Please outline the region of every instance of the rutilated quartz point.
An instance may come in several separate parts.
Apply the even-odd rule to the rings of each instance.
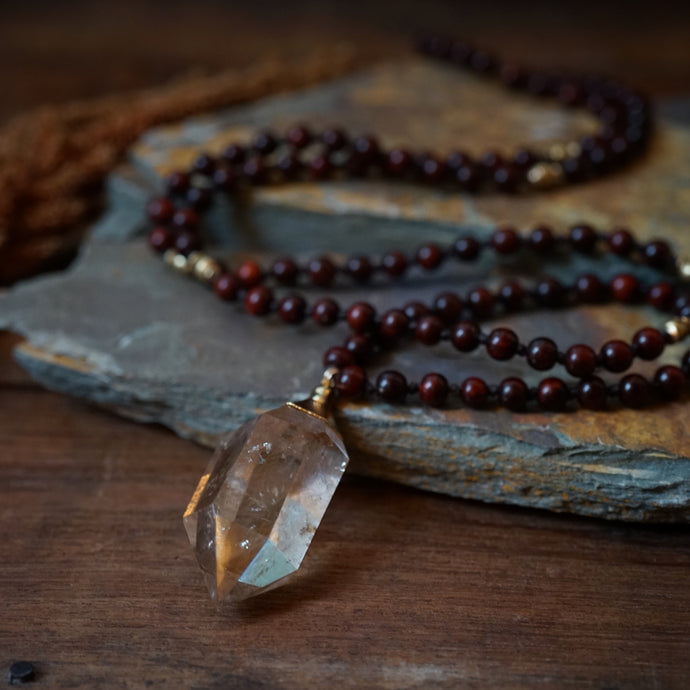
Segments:
[[[214,602],[245,599],[284,584],[300,565],[347,465],[349,459],[341,437],[334,425],[328,409],[332,393],[331,380],[336,370],[329,369],[309,400],[297,403],[287,403],[246,423],[221,441],[197,487],[184,515],[184,524]]]

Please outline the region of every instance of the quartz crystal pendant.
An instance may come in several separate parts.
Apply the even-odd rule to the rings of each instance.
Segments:
[[[348,463],[348,456],[341,437],[334,426],[328,410],[335,370],[329,369],[310,399],[297,403],[289,403],[269,411],[246,423],[221,441],[196,489],[184,515],[184,524],[214,602],[243,599],[282,585],[299,568],[313,537]]]

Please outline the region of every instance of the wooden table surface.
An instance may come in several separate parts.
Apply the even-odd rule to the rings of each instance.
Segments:
[[[302,577],[289,587],[217,612],[209,601],[182,529],[180,514],[207,459],[207,452],[161,429],[138,425],[38,388],[11,361],[12,335],[0,336],[0,679],[12,661],[29,660],[37,666],[36,687],[295,688],[351,687],[632,688],[686,688],[690,686],[690,531],[685,528],[624,525],[465,502],[362,479],[346,478],[316,537]],[[688,21],[681,4],[659,3],[637,10],[628,4],[579,6],[577,14],[554,3],[464,8],[464,3],[389,3],[371,8],[365,3],[260,3],[232,9],[211,1],[191,4],[128,0],[107,6],[77,1],[64,8],[45,2],[4,6],[0,13],[0,81],[4,88],[0,118],[39,103],[155,83],[191,66],[220,67],[250,60],[269,48],[295,54],[304,43],[345,37],[372,55],[394,54],[416,26],[451,28],[531,59],[626,74],[657,95],[675,95],[690,85]]]

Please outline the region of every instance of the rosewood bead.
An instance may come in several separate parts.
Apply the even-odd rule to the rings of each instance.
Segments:
[[[165,227],[159,226],[154,228],[149,232],[148,239],[148,243],[151,248],[158,252],[164,252],[172,246],[173,242],[173,234]]]
[[[166,179],[166,186],[169,192],[174,195],[184,194],[188,189],[190,182],[189,176],[186,172],[178,171],[170,173]]]
[[[246,151],[243,146],[236,144],[230,144],[223,150],[222,157],[228,163],[232,165],[237,165],[243,163],[246,157]]]
[[[402,252],[395,250],[385,254],[381,260],[381,264],[384,270],[389,276],[398,277],[402,275],[406,270],[408,265],[407,258]]]
[[[359,365],[349,365],[342,369],[339,373],[336,380],[336,388],[343,397],[348,398],[356,398],[361,396],[365,390],[366,378],[364,371]]]
[[[352,143],[352,149],[358,160],[365,165],[370,165],[376,163],[380,153],[378,142],[374,136],[359,136]]]
[[[244,303],[246,311],[250,314],[256,316],[260,316],[268,314],[271,308],[273,297],[271,290],[265,286],[258,285],[249,289],[246,293]]]
[[[672,257],[672,253],[668,243],[662,240],[655,240],[650,242],[643,247],[643,253],[644,261],[650,266],[657,268],[663,268],[668,265]]]
[[[480,330],[477,324],[471,321],[461,321],[456,324],[451,331],[451,342],[456,349],[462,352],[469,352],[475,350],[478,346],[480,342]]]
[[[252,149],[262,156],[270,154],[277,148],[278,143],[274,133],[267,131],[257,134],[252,143]]]
[[[480,253],[481,247],[478,241],[474,238],[470,236],[465,236],[457,239],[453,247],[453,253],[462,260],[467,261],[471,261],[476,259]]]
[[[211,190],[203,187],[190,186],[186,194],[186,200],[194,210],[203,210],[209,207],[213,198]]]
[[[492,314],[494,307],[494,298],[490,291],[483,287],[478,287],[471,290],[468,295],[467,300],[469,306],[477,317],[487,317]]]
[[[486,344],[486,348],[489,355],[494,359],[501,361],[505,361],[511,359],[516,353],[518,348],[519,342],[517,335],[511,330],[506,328],[496,328],[489,334]]]
[[[553,278],[547,277],[538,281],[535,290],[535,297],[540,304],[547,307],[554,308],[563,306],[567,293],[563,285],[557,280]]]
[[[656,309],[664,311],[669,311],[674,303],[676,296],[675,288],[669,282],[660,282],[653,285],[648,289],[646,297],[648,303]]]
[[[355,281],[362,283],[366,282],[370,279],[373,272],[373,266],[370,260],[365,255],[357,255],[349,258],[346,265],[346,271]]]
[[[265,165],[261,158],[255,156],[246,160],[242,166],[242,175],[249,184],[254,185],[259,185],[265,182],[267,174],[267,170]]]
[[[312,140],[312,134],[306,126],[302,125],[295,125],[288,130],[286,137],[288,143],[296,149],[300,149],[304,148],[310,144]]]
[[[639,282],[636,277],[630,274],[619,274],[613,278],[610,285],[611,295],[618,301],[625,303],[631,303],[637,300],[639,296]]]
[[[302,171],[304,166],[299,156],[293,152],[289,152],[282,156],[281,156],[276,165],[276,169],[281,173],[286,180],[296,179]]]
[[[408,384],[404,375],[398,371],[392,370],[388,370],[383,372],[377,377],[376,388],[379,397],[386,402],[393,403],[399,403],[404,401],[407,393]]]
[[[336,275],[336,267],[328,257],[322,256],[311,260],[308,265],[307,272],[312,283],[320,287],[327,287],[331,285]]]
[[[355,360],[353,354],[343,346],[334,346],[329,348],[324,355],[323,362],[325,367],[333,366],[342,369],[347,366],[354,364]]]
[[[498,167],[492,172],[491,178],[493,182],[500,191],[508,193],[514,192],[517,188],[520,181],[520,176],[515,166],[509,163],[506,163]]]
[[[281,284],[286,285],[293,285],[297,280],[299,269],[296,263],[290,257],[284,257],[276,259],[271,268],[271,273],[276,280]]]
[[[487,385],[483,379],[476,377],[469,377],[462,382],[460,389],[463,401],[470,407],[477,409],[485,407],[488,401],[490,393]]]
[[[409,319],[401,309],[391,309],[381,316],[380,331],[381,335],[388,340],[397,340],[407,332],[409,325]]]
[[[490,242],[493,248],[498,254],[507,255],[514,253],[520,248],[520,238],[517,232],[512,228],[501,228],[493,233],[491,237]]]
[[[433,307],[435,314],[447,325],[454,323],[461,315],[464,305],[459,296],[452,292],[442,292],[434,298]]]
[[[651,388],[648,382],[642,375],[632,373],[622,378],[618,386],[619,399],[624,406],[637,409],[648,405],[651,401]]]
[[[628,344],[621,340],[612,340],[605,343],[602,347],[600,354],[600,358],[604,367],[609,371],[617,373],[627,370],[632,363],[634,356],[633,350]]]
[[[264,276],[261,266],[254,260],[249,259],[241,263],[237,269],[236,274],[242,286],[246,288],[252,287],[258,285],[263,280]]]
[[[499,289],[499,296],[506,309],[512,311],[518,311],[522,306],[525,295],[525,291],[520,283],[512,280],[501,285]]]
[[[237,186],[237,175],[233,170],[227,167],[218,167],[213,174],[213,181],[214,185],[217,189],[227,193],[235,190]]]
[[[555,244],[555,238],[552,230],[547,226],[542,225],[533,229],[529,236],[529,244],[538,254],[547,254],[552,250]]]
[[[577,391],[577,396],[580,406],[585,409],[594,410],[600,410],[606,408],[607,396],[607,387],[604,381],[600,377],[595,376],[579,381]]]
[[[367,335],[359,333],[354,333],[349,335],[345,341],[345,346],[353,355],[356,362],[361,364],[367,362],[374,352],[374,348],[370,338]]]
[[[418,264],[427,271],[435,269],[440,265],[443,259],[443,254],[440,248],[434,244],[427,244],[418,249],[415,257]]]
[[[150,220],[154,223],[165,225],[172,219],[174,211],[174,205],[169,199],[165,198],[151,199],[146,206],[147,214]]]
[[[547,411],[560,411],[564,409],[568,400],[569,394],[566,384],[560,378],[551,377],[541,381],[537,390],[537,399],[541,408]]]
[[[576,251],[587,254],[591,253],[595,249],[598,238],[596,233],[593,228],[587,225],[580,224],[571,228],[569,234],[569,240],[571,245]]]
[[[288,295],[279,301],[277,310],[280,317],[285,323],[292,324],[299,324],[304,321],[306,310],[306,303],[304,298],[299,295]]]
[[[633,236],[627,229],[619,229],[610,234],[608,241],[608,247],[611,252],[620,256],[626,256],[635,248],[636,244]]]
[[[202,152],[194,161],[192,167],[194,171],[206,176],[211,176],[216,167],[216,159],[209,154]]]
[[[413,159],[409,152],[403,149],[394,149],[388,153],[385,164],[385,169],[388,174],[395,178],[403,177],[409,173],[413,165]]]
[[[318,154],[309,161],[308,168],[311,177],[317,180],[324,180],[330,177],[333,171],[333,167],[328,156]]]
[[[578,378],[585,378],[591,376],[595,370],[597,365],[597,358],[596,354],[592,348],[586,345],[579,344],[571,347],[565,352],[565,367],[569,374]]]
[[[423,303],[416,301],[410,301],[404,307],[404,311],[409,320],[416,323],[423,317],[429,313],[429,309]]]
[[[655,389],[662,400],[669,401],[675,400],[681,396],[687,384],[687,380],[683,370],[678,367],[670,365],[659,367],[654,376],[653,383]]]
[[[663,334],[655,328],[646,327],[637,331],[633,337],[633,346],[635,352],[640,359],[651,361],[660,356],[665,347],[665,339]]]
[[[455,172],[454,179],[461,189],[469,192],[473,192],[478,188],[482,181],[482,177],[479,166],[474,163],[469,162],[460,166]]]
[[[498,390],[499,400],[502,406],[512,411],[521,411],[525,409],[528,399],[529,389],[524,381],[516,377],[505,378],[499,385]]]
[[[592,274],[582,274],[577,279],[575,285],[576,293],[579,300],[584,303],[592,304],[601,302],[604,298],[606,293],[606,287],[596,275]]]
[[[420,399],[425,403],[434,407],[439,407],[443,405],[448,395],[449,389],[448,383],[446,379],[443,375],[436,373],[429,373],[423,377],[419,385],[419,391]]]
[[[321,141],[330,151],[337,151],[343,148],[347,144],[348,140],[347,136],[343,130],[335,128],[328,128],[321,133]]]
[[[322,326],[331,326],[337,322],[340,314],[340,308],[337,302],[330,298],[321,298],[315,302],[312,311],[312,317],[315,322]]]
[[[527,350],[526,355],[529,365],[533,368],[540,371],[548,370],[554,366],[558,359],[558,349],[555,342],[548,338],[535,338],[527,346]]]
[[[348,324],[353,331],[360,333],[370,329],[374,324],[376,313],[373,307],[368,302],[358,302],[351,306],[348,311],[346,317]]]
[[[193,233],[186,230],[181,230],[176,236],[174,240],[174,248],[180,253],[186,256],[190,254],[190,253],[199,249],[201,245],[199,238],[196,233]]]
[[[421,343],[428,346],[436,344],[440,341],[443,330],[443,322],[437,316],[429,315],[421,318],[415,329],[415,338]]]
[[[213,288],[216,295],[221,299],[228,301],[232,301],[236,299],[239,290],[241,286],[239,281],[235,275],[227,272],[223,272],[214,280]]]
[[[175,211],[172,218],[172,223],[174,227],[184,230],[193,231],[197,229],[199,222],[199,216],[192,208],[182,208]]]

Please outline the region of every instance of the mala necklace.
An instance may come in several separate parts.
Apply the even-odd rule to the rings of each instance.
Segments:
[[[351,331],[344,343],[331,346],[324,354],[325,375],[310,397],[261,414],[223,439],[199,483],[183,519],[213,600],[242,599],[281,585],[300,565],[349,459],[330,412],[335,398],[380,400],[398,405],[415,396],[431,407],[462,404],[472,408],[502,406],[513,411],[533,410],[560,411],[577,406],[597,411],[611,404],[635,408],[680,397],[690,374],[690,350],[677,366],[660,366],[650,381],[638,373],[628,373],[615,383],[606,383],[596,372],[626,373],[636,359],[655,361],[668,345],[690,335],[690,294],[679,290],[679,282],[690,277],[690,263],[678,261],[665,240],[638,243],[626,229],[603,233],[581,223],[559,237],[547,226],[538,226],[524,237],[511,227],[498,228],[486,241],[463,234],[449,247],[427,242],[412,256],[395,249],[378,258],[357,255],[340,264],[323,255],[304,264],[285,256],[266,268],[251,259],[231,270],[202,251],[199,214],[211,203],[214,191],[233,195],[252,187],[286,181],[381,177],[415,182],[467,193],[526,192],[585,181],[621,167],[643,151],[651,133],[650,106],[642,95],[605,78],[564,76],[527,71],[458,42],[432,36],[420,46],[427,55],[467,67],[480,74],[498,77],[507,87],[557,99],[565,105],[585,107],[602,122],[598,135],[551,146],[546,152],[523,148],[510,157],[491,151],[477,158],[455,151],[444,159],[403,149],[384,151],[373,136],[352,137],[341,129],[328,129],[316,135],[303,125],[292,127],[284,137],[262,131],[250,145],[230,144],[219,158],[201,154],[189,172],[173,172],[167,180],[168,195],[150,202],[146,210],[153,225],[147,240],[171,267],[210,286],[221,300],[242,303],[247,314],[264,318],[272,314],[293,327],[310,318],[323,328],[345,322]],[[464,295],[444,291],[430,304],[413,301],[378,315],[371,304],[360,301],[345,308],[328,296],[311,303],[293,288],[301,283],[324,289],[343,279],[364,285],[376,277],[400,281],[414,265],[429,273],[449,261],[472,262],[488,250],[505,257],[525,248],[543,258],[568,251],[592,257],[610,252],[632,264],[646,264],[662,275],[657,282],[645,286],[632,274],[624,271],[606,283],[592,273],[581,274],[571,286],[547,276],[528,288],[511,279],[494,291],[479,285]],[[606,342],[598,353],[587,344],[575,344],[563,351],[547,336],[525,343],[509,328],[482,329],[482,320],[527,309],[565,307],[612,301],[630,303],[642,300],[672,317],[662,329],[643,327],[627,342],[617,339]],[[445,340],[463,354],[483,347],[493,360],[504,361],[521,356],[534,370],[547,371],[560,364],[573,379],[571,383],[550,375],[533,387],[513,376],[495,385],[473,375],[456,384],[434,371],[413,382],[398,370],[387,370],[370,380],[364,368],[384,352],[392,351],[412,339],[429,347]],[[274,286],[293,289],[280,297],[274,294]]]

